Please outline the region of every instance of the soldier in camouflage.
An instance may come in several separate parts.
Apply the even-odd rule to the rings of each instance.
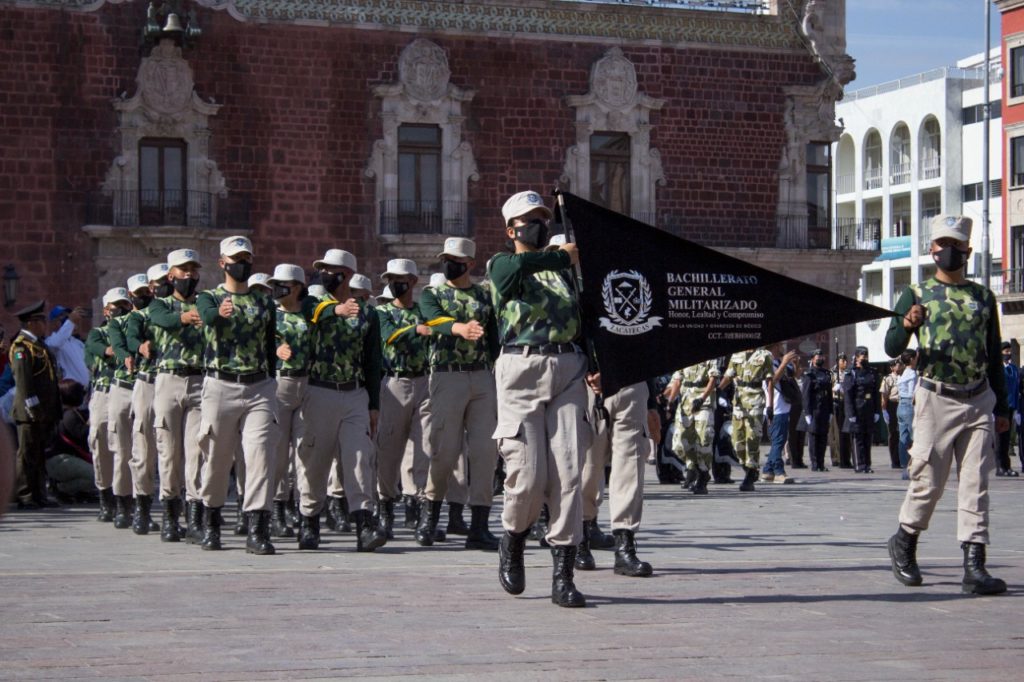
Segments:
[[[100,497],[99,522],[113,522],[115,502],[113,487],[114,477],[114,455],[109,441],[108,418],[108,399],[115,368],[115,360],[109,337],[109,323],[112,309],[105,294],[102,301],[104,322],[90,330],[85,343],[85,359],[92,372],[92,393],[89,403],[89,449],[92,454],[96,484]]]
[[[547,541],[551,546],[553,561],[552,603],[565,607],[583,607],[587,601],[574,585],[574,564],[582,533],[582,502],[580,478],[583,457],[592,435],[586,419],[587,400],[586,389],[587,361],[581,347],[581,325],[578,303],[568,281],[570,267],[579,261],[575,244],[569,243],[546,253],[548,222],[553,215],[536,192],[528,191],[511,196],[502,207],[507,237],[513,241],[515,253],[498,253],[488,264],[502,348],[495,370],[498,390],[498,425],[493,434],[507,469],[502,520],[505,531],[499,550],[499,582],[509,594],[519,594],[525,589],[524,546],[531,527],[546,502],[550,513]]]
[[[732,420],[733,428],[732,436],[735,452],[745,471],[745,477],[740,486],[740,491],[753,492],[759,473],[759,448],[766,407],[766,394],[764,383],[770,380],[774,374],[773,357],[766,347],[734,353],[731,358],[719,388],[724,388],[730,383],[736,383]]]
[[[168,278],[172,291],[168,296],[154,298],[148,308],[152,337],[150,354],[156,356],[156,374],[153,404],[161,498],[166,509],[160,540],[167,542],[179,542],[181,537],[178,519],[181,514],[181,489],[185,489],[187,508],[186,542],[196,544],[202,541],[203,508],[199,493],[202,464],[202,452],[198,444],[199,438],[202,380],[202,356],[205,344],[202,328],[203,324],[195,305],[195,294],[199,278],[200,265],[197,252],[191,249],[179,249],[167,254]]]
[[[680,400],[675,417],[675,427],[672,442],[672,450],[686,464],[686,477],[682,487],[698,495],[707,494],[713,453],[714,437],[714,410],[717,403],[716,386],[721,374],[716,360],[708,360],[675,372],[668,387],[670,401],[678,395]]]
[[[938,268],[934,277],[907,288],[898,300],[885,342],[886,354],[897,357],[906,348],[912,335],[917,337],[919,383],[914,395],[914,439],[910,448],[909,487],[899,514],[899,529],[887,542],[896,580],[907,586],[919,586],[923,580],[915,557],[919,534],[926,528],[945,487],[954,459],[958,470],[958,513],[957,534],[963,553],[962,592],[986,595],[1006,592],[1006,582],[990,575],[985,568],[988,539],[988,477],[995,465],[994,434],[1008,431],[1010,412],[1000,360],[1000,330],[996,297],[984,286],[967,280],[964,271],[970,253],[971,219],[959,216],[938,216],[932,219],[930,253]]]
[[[426,546],[432,545],[448,483],[465,446],[470,486],[471,524],[465,543],[467,549],[497,550],[499,540],[489,531],[488,520],[493,493],[492,484],[497,452],[492,436],[497,420],[496,392],[492,368],[497,352],[497,328],[492,301],[483,288],[471,281],[469,272],[475,262],[476,246],[472,240],[452,237],[445,240],[443,250],[437,257],[442,260],[447,280],[444,285],[423,291],[420,301],[420,314],[436,335],[431,348],[428,412],[430,464],[424,504],[416,534],[417,543]]]

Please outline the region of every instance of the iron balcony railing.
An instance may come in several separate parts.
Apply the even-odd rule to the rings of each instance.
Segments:
[[[86,199],[87,224],[106,225],[118,227],[176,226],[218,229],[250,229],[248,197],[234,193],[225,196],[199,191],[159,191],[139,190],[101,191],[88,192]]]
[[[926,159],[921,162],[920,174],[922,179],[933,179],[941,177],[941,166],[940,159],[936,158],[932,158],[930,159]]]
[[[466,202],[446,201],[441,202],[431,201],[386,200],[380,202],[380,234],[385,235],[418,234],[439,234],[465,237],[471,235],[473,214],[472,206]]]
[[[883,184],[883,173],[881,167],[875,167],[873,168],[868,168],[864,170],[864,189],[867,190],[880,189]]]
[[[905,184],[910,182],[911,176],[911,166],[908,162],[904,164],[892,164],[890,171],[890,184],[893,185]]]
[[[1024,293],[1024,269],[1018,268],[993,273],[989,288],[997,295],[1019,294]]]
[[[835,227],[834,238],[834,248],[842,250],[849,249],[881,252],[881,220],[876,219],[860,222],[838,220]]]

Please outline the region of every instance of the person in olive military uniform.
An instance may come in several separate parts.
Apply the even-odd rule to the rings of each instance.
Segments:
[[[47,329],[44,300],[17,311],[16,316],[23,327],[12,342],[8,353],[15,385],[11,416],[16,425],[18,441],[16,465],[16,491],[19,509],[33,509],[59,506],[48,498],[46,487],[46,475],[44,450],[61,415],[61,405],[58,383],[59,377],[55,358],[43,342]]]
[[[766,415],[766,393],[772,395],[774,388],[770,383],[775,373],[772,354],[764,347],[735,353],[731,356],[725,373],[719,385],[720,390],[731,384],[735,384],[732,419],[732,437],[736,455],[745,470],[745,477],[739,489],[745,492],[753,492],[759,475],[759,450],[763,423]],[[770,382],[766,391],[765,382]]]
[[[502,519],[504,530],[499,549],[499,582],[509,594],[521,594],[525,588],[524,546],[531,527],[546,502],[550,512],[546,540],[551,546],[553,563],[552,602],[563,607],[584,607],[587,601],[574,585],[574,564],[582,533],[581,463],[592,434],[587,418],[587,359],[581,347],[581,323],[578,303],[568,280],[568,269],[579,261],[576,245],[568,242],[552,252],[544,251],[551,213],[537,192],[527,191],[511,196],[502,207],[507,237],[513,241],[515,253],[498,253],[488,264],[502,348],[495,370],[498,400],[498,424],[493,434],[507,468]]]
[[[717,360],[713,359],[698,363],[674,373],[667,389],[669,399],[673,400],[678,396],[680,400],[675,416],[675,427],[672,442],[672,450],[686,465],[686,476],[682,487],[698,495],[707,494],[713,454],[714,434],[714,409],[717,404],[717,395],[715,390],[721,375]]]
[[[842,386],[846,423],[843,431],[852,434],[854,442],[855,473],[873,473],[871,466],[871,447],[874,428],[880,418],[881,406],[879,391],[882,377],[868,364],[868,348],[858,345],[855,354],[854,368],[846,374]]]
[[[816,349],[813,353],[809,367],[804,374],[802,388],[803,415],[797,428],[807,433],[810,467],[812,471],[827,471],[825,464],[825,454],[828,441],[829,428],[833,413],[832,383],[831,374],[825,367],[825,357],[821,349]]]
[[[109,320],[112,309],[105,294],[102,300],[104,320],[100,325],[92,328],[87,336],[85,344],[85,359],[92,372],[92,393],[89,403],[89,449],[92,454],[96,485],[100,498],[98,521],[113,522],[115,502],[113,489],[114,471],[114,454],[109,441],[108,418],[108,397],[115,369],[115,360],[109,337]]]

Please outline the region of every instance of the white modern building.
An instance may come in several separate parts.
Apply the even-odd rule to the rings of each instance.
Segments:
[[[833,212],[837,248],[876,249],[878,258],[862,268],[860,299],[891,310],[906,286],[932,276],[936,268],[929,254],[929,218],[944,213],[962,214],[974,219],[972,245],[975,255],[968,267],[969,276],[981,272],[983,196],[984,57],[982,53],[948,66],[887,83],[850,92],[836,105],[836,117],[845,130],[833,149]],[[1000,52],[998,48],[990,52],[991,83],[990,178],[989,225],[993,264],[992,273],[999,273],[1002,264],[1001,181],[1002,174]],[[884,341],[888,320],[857,324],[857,344],[867,346],[874,361],[885,358]]]

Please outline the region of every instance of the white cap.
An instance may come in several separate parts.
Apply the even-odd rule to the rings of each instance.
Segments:
[[[142,273],[135,274],[128,278],[127,283],[127,288],[129,292],[134,292],[140,289],[144,289],[148,290],[149,286],[149,279],[146,274]]]
[[[391,291],[389,286],[385,286],[381,294],[375,297],[378,302],[385,302],[393,300],[394,296]]]
[[[253,273],[247,281],[248,287],[259,286],[269,289],[271,289],[271,284],[267,282],[270,276],[266,273]]]
[[[444,273],[435,273],[430,276],[429,285],[427,286],[434,287],[443,286],[448,281]]]
[[[512,195],[504,204],[502,208],[502,214],[507,227],[513,219],[519,217],[536,209],[542,209],[550,220],[552,213],[545,205],[541,196],[535,191],[529,190]]]
[[[545,250],[557,250],[563,245],[567,243],[567,239],[565,233],[559,233],[551,236],[548,244]]]
[[[184,265],[188,263],[193,263],[197,265],[201,265],[198,253],[192,249],[179,249],[168,253],[167,264],[169,268]]]
[[[267,279],[268,284],[280,283],[294,281],[305,284],[305,273],[303,269],[297,265],[291,264],[278,264],[275,268],[272,276]]]
[[[245,253],[254,254],[252,243],[247,237],[235,235],[224,239],[220,242],[220,253],[224,256],[232,257],[240,253]]]
[[[166,277],[169,269],[168,263],[157,263],[148,268],[146,275],[149,282],[151,282],[159,280]]]
[[[322,285],[318,284],[314,284],[309,286],[307,291],[308,295],[317,298],[327,297],[328,293]]]
[[[944,238],[951,238],[963,242],[970,242],[973,221],[968,217],[956,215],[937,215],[931,219],[931,240],[934,241]]]
[[[350,289],[364,291],[372,293],[372,283],[369,277],[356,273],[350,278],[349,283]]]
[[[314,262],[312,267],[317,268],[325,266],[339,266],[348,268],[354,272],[357,268],[357,263],[356,258],[352,253],[339,249],[329,249],[323,258]]]
[[[476,249],[475,244],[472,240],[464,238],[452,237],[445,240],[442,252],[437,255],[439,259],[446,255],[459,258],[467,258],[471,259],[475,258],[475,253]]]
[[[102,301],[104,307],[113,303],[120,302],[131,302],[128,290],[123,287],[116,287],[108,290],[103,296]]]
[[[397,259],[392,259],[388,261],[386,270],[381,276],[381,281],[387,281],[388,276],[401,276],[410,275],[418,278],[418,268],[415,262],[410,259],[399,258]]]

